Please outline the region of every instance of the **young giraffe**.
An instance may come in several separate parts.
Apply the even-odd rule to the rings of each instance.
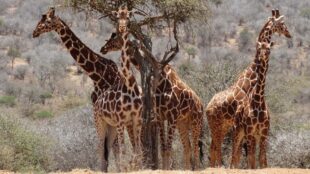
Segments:
[[[221,145],[225,136],[229,130],[235,125],[235,120],[236,115],[240,114],[239,112],[247,101],[247,99],[253,90],[256,84],[257,73],[251,67],[256,62],[253,62],[241,75],[236,82],[230,87],[226,90],[216,94],[212,98],[207,107],[206,112],[208,120],[209,127],[211,131],[211,138],[212,138],[210,150],[210,163],[211,167],[221,166]],[[283,16],[279,16],[279,10],[272,10],[272,15],[262,29],[259,36],[258,41],[270,43],[271,38],[272,34],[277,33],[282,34],[289,38],[291,37],[288,31],[286,26],[282,20]],[[235,160],[239,161],[237,156],[233,155],[232,158],[232,168],[235,164]],[[240,147],[234,149],[238,149],[240,154]],[[235,133],[234,137],[238,137]]]
[[[126,86],[124,77],[122,75],[118,70],[117,65],[112,61],[102,57],[95,53],[79,40],[67,25],[57,16],[55,16],[55,8],[50,8],[48,12],[42,15],[42,19],[38,23],[36,28],[33,32],[33,37],[37,37],[43,33],[52,31],[56,31],[74,59],[82,69],[86,71],[89,77],[93,80],[95,88],[92,97],[94,112],[94,117],[96,129],[100,140],[99,143],[100,156],[102,159],[102,170],[107,172],[107,158],[108,152],[106,147],[103,151],[102,147],[108,146],[109,148],[113,143],[118,132],[118,143],[122,149],[119,160],[122,160],[123,144],[123,136],[124,126],[129,126],[137,128],[133,132],[135,139],[135,152],[139,151],[138,148],[140,144],[139,140],[141,127],[141,110],[142,102],[138,88],[133,89]]]
[[[232,158],[232,167],[237,167],[238,163],[239,165],[241,151],[240,144],[244,136],[247,140],[248,152],[248,167],[255,168],[255,152],[256,142],[259,142],[260,150],[259,155],[259,159],[260,167],[263,168],[267,167],[267,163],[266,150],[268,133],[269,131],[270,119],[268,107],[265,101],[264,94],[265,84],[268,67],[270,48],[274,43],[270,41],[271,39],[271,34],[277,31],[281,31],[286,37],[291,38],[291,36],[285,25],[284,26],[283,16],[280,17],[279,10],[272,10],[272,16],[269,23],[261,32],[258,39],[258,49],[266,49],[266,55],[260,59],[261,64],[261,68],[258,72],[258,80],[256,85],[252,93],[249,98],[250,99],[249,106],[245,109],[245,113],[243,118],[237,120],[237,125],[234,137],[233,153]],[[238,123],[239,120],[242,123]]]
[[[192,152],[189,135],[191,129],[193,139],[192,143],[194,147],[194,158],[195,160],[192,168],[199,166],[198,142],[203,122],[203,106],[198,96],[183,82],[179,78],[176,73],[170,65],[167,65],[163,70],[160,76],[159,82],[155,92],[156,100],[156,113],[158,113],[160,118],[158,118],[160,125],[159,125],[161,141],[161,153],[163,160],[163,168],[166,169],[170,168],[171,145],[176,126],[178,128],[185,153],[184,154],[185,168],[190,170]],[[122,37],[114,33],[104,46],[101,49],[101,53],[105,54],[111,51],[117,51],[122,49],[123,42]],[[131,63],[139,69],[137,62],[135,59],[136,55],[139,51],[139,47],[129,40],[127,52]],[[164,133],[164,121],[168,119],[168,138]]]

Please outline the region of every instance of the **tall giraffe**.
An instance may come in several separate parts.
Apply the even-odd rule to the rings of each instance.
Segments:
[[[253,88],[255,87],[257,79],[257,75],[256,68],[250,68],[255,66],[255,61],[253,61],[248,68],[246,68],[235,83],[230,87],[228,89],[218,93],[213,96],[206,109],[209,127],[211,131],[211,137],[210,158],[211,156],[210,163],[211,167],[221,166],[221,147],[223,140],[229,129],[231,129],[235,124],[235,117],[241,113],[239,113],[247,102],[249,95],[253,92]],[[271,37],[274,33],[278,33],[290,38],[291,36],[283,20],[283,16],[280,16],[278,10],[272,10],[272,17],[268,18],[267,22],[262,29],[260,33],[258,41],[270,43]],[[235,160],[239,161],[238,158],[233,158],[237,156],[233,156],[232,160],[232,164],[235,164]],[[238,137],[236,134],[234,137]]]
[[[232,158],[232,167],[236,167],[239,163],[240,157],[240,144],[243,138],[245,137],[247,141],[248,151],[248,167],[255,168],[255,156],[256,142],[259,142],[260,151],[259,154],[259,163],[261,168],[267,167],[267,159],[266,155],[267,141],[270,123],[270,116],[267,104],[265,100],[264,95],[265,84],[268,68],[269,57],[270,51],[270,47],[273,46],[273,42],[271,42],[271,34],[277,32],[277,31],[289,38],[291,38],[291,36],[285,25],[283,20],[284,16],[280,16],[279,10],[272,10],[272,16],[269,20],[270,22],[266,24],[267,26],[261,32],[258,38],[257,51],[260,49],[266,49],[266,54],[260,60],[261,64],[261,68],[258,72],[258,80],[256,85],[252,93],[249,98],[250,102],[247,104],[250,105],[246,107],[244,117],[237,120],[237,124],[235,133],[234,138],[233,153]]]
[[[122,7],[120,7],[118,11],[114,11],[112,12],[116,17],[118,21],[117,24],[117,30],[121,35],[122,40],[121,59],[121,69],[122,73],[125,78],[125,83],[128,88],[131,88],[132,91],[140,91],[136,93],[138,94],[141,99],[142,95],[142,91],[141,91],[135,78],[131,71],[130,66],[130,58],[128,54],[129,45],[128,38],[129,34],[130,34],[128,29],[127,26],[130,18],[132,14],[132,12],[128,10],[126,6]],[[133,137],[133,132],[136,131],[136,127],[130,127],[129,126],[128,131],[129,136],[132,140],[134,148],[136,146],[135,142],[141,142],[141,136],[139,137]],[[140,115],[142,112],[142,105],[143,104],[139,105]],[[137,149],[141,149],[140,145],[139,147],[138,145]],[[141,134],[141,130],[139,130],[139,135]],[[133,138],[137,138],[136,140]]]
[[[167,65],[160,74],[159,84],[156,88],[155,94],[156,100],[155,104],[156,112],[160,116],[158,117],[160,133],[161,143],[162,167],[167,170],[170,166],[171,150],[171,144],[173,139],[175,128],[178,128],[185,153],[184,156],[185,168],[189,170],[191,165],[192,149],[189,134],[191,129],[193,138],[192,145],[194,149],[194,163],[191,168],[199,167],[199,151],[198,142],[203,122],[203,105],[198,97],[177,75],[173,68],[169,65]],[[118,34],[112,34],[111,37],[101,49],[101,53],[105,54],[111,51],[121,50],[123,44],[122,37]],[[130,62],[139,69],[137,62],[135,59],[136,55],[139,51],[139,47],[129,40],[128,43],[128,55],[130,58]],[[168,138],[164,131],[164,121],[168,120]]]
[[[260,77],[261,73],[265,71],[266,69],[265,65],[268,61],[270,53],[270,50],[273,45],[273,41],[269,44],[266,42],[257,42],[255,61],[257,65],[257,81],[253,90],[251,94],[245,98],[245,103],[240,114],[235,117],[235,123],[234,136],[233,147],[232,158],[231,167],[237,167],[238,164],[240,160],[241,151],[241,147],[240,145],[243,139],[248,137],[247,136],[248,129],[251,131],[253,124],[260,124],[260,122],[258,122],[258,118],[255,117],[253,112],[252,103],[250,102],[253,102],[252,98],[255,90],[257,90],[257,86],[259,85],[261,79]],[[263,126],[267,126],[268,129],[269,127],[269,121],[268,124],[264,125],[259,125],[261,129]],[[259,131],[259,128],[256,129]],[[250,147],[248,143],[248,147]],[[268,112],[268,110],[265,111]],[[264,124],[266,123],[261,123]]]
[[[123,138],[124,126],[129,126],[137,128],[133,132],[134,137],[140,137],[141,123],[141,108],[142,102],[139,90],[136,88],[133,90],[126,85],[124,77],[118,70],[117,65],[113,61],[100,56],[94,52],[83,43],[80,40],[62,20],[57,16],[55,16],[55,8],[50,8],[47,13],[43,14],[41,19],[38,23],[35,30],[33,32],[33,37],[37,37],[44,33],[52,31],[56,31],[59,35],[62,41],[67,48],[71,55],[78,64],[88,75],[94,81],[94,91],[92,94],[92,99],[94,111],[94,117],[97,133],[99,137],[99,144],[100,156],[102,160],[101,165],[103,171],[107,171],[107,158],[108,152],[105,152],[107,148],[103,149],[102,147],[111,147],[117,134],[118,136],[118,143],[122,148],[119,159],[123,161]],[[136,149],[133,151],[137,152],[140,144],[139,138],[136,138],[135,145]]]

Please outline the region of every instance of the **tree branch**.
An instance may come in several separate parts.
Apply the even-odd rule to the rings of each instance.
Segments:
[[[176,46],[171,48],[170,50],[165,52],[164,56],[160,63],[163,67],[167,65],[171,60],[173,60],[179,51],[179,42],[177,32],[177,22],[178,21],[174,20],[174,25],[173,30],[174,38],[176,41]],[[169,53],[170,55],[168,58]]]

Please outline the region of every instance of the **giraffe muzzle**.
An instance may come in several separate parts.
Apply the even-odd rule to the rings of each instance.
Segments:
[[[102,54],[107,54],[108,52],[108,50],[106,48],[102,47],[100,51]]]
[[[39,32],[34,31],[33,34],[33,38],[35,38],[39,36],[40,35]]]
[[[286,33],[284,34],[287,38],[291,38],[293,37],[289,34],[291,33]]]

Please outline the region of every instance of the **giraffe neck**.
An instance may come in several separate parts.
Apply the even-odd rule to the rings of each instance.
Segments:
[[[274,32],[272,28],[272,22],[269,20],[264,26],[261,31],[258,38],[258,41],[262,43],[263,42],[271,43],[269,42],[271,42],[271,38],[274,33]]]
[[[121,55],[121,69],[123,74],[125,78],[126,85],[129,87],[132,87],[137,85],[135,78],[133,75],[131,69],[130,71],[130,66],[131,62],[130,57],[133,56],[131,51],[129,49],[131,46],[130,42],[128,39],[129,32],[126,32],[122,34],[123,46],[122,44]]]
[[[256,86],[256,89],[253,91],[255,96],[257,97],[254,97],[254,100],[263,100],[264,98],[264,93],[266,77],[269,65],[269,63],[268,65],[269,59],[264,60],[266,61],[260,61],[261,68],[259,69],[258,70],[258,78]],[[271,43],[271,38],[274,33],[273,29],[272,28],[272,22],[270,21],[268,21],[262,29],[260,33],[258,38],[258,42],[265,42],[269,44]],[[257,96],[258,94],[260,97]]]
[[[103,91],[111,87],[116,85],[120,82],[121,78],[120,74],[119,74],[117,66],[114,62],[110,60],[100,56],[94,52],[84,44],[61,19],[60,26],[55,30],[59,35],[63,43],[66,47],[75,61],[87,74],[94,82],[95,89],[94,89],[97,96]]]
[[[268,69],[269,65],[268,66],[269,59],[264,60],[260,61],[260,68],[258,68],[257,73],[258,74],[257,81],[255,88],[253,92],[253,96],[256,96],[252,98],[255,100],[253,101],[257,101],[257,103],[264,100],[264,93],[265,85],[267,74]]]
[[[262,77],[262,74],[264,74],[264,79],[259,79],[263,81],[263,84],[265,82],[265,78],[268,67],[268,61],[264,62],[260,61],[259,56],[259,52],[257,52],[253,61],[250,65],[238,79],[238,81],[236,83],[240,88],[248,94],[252,92],[255,86],[259,76]],[[271,21],[268,21],[264,26],[261,31],[259,35],[258,40],[260,42],[265,42],[269,43],[271,42],[271,38],[274,32],[272,29],[272,25]],[[249,84],[251,85],[242,85],[243,81],[245,78],[249,79],[251,83]],[[263,91],[260,91],[260,93],[263,93]],[[258,89],[257,87],[256,90]],[[260,88],[263,89],[265,88]]]

